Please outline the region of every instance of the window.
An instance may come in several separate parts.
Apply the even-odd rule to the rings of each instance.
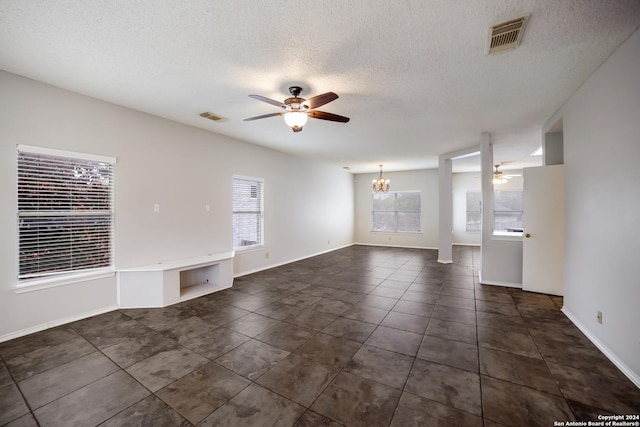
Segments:
[[[385,232],[394,232],[398,233],[407,232],[413,232],[417,233],[421,232],[421,194],[419,191],[408,192],[373,193],[372,227],[372,231]]]
[[[466,193],[466,231],[471,232],[477,232],[481,230],[481,206],[482,202],[481,197],[481,192],[477,191],[471,191]]]
[[[19,252],[19,279],[40,278],[74,272],[83,272],[112,268],[113,232],[113,167],[116,159],[19,145],[17,152],[17,185]]]
[[[263,245],[263,180],[258,178],[240,177],[233,177],[232,197],[233,225],[233,246],[235,250],[244,249]]]
[[[523,190],[513,190],[511,191],[495,191],[494,196],[494,231],[522,231],[523,223],[522,224],[523,210]]]

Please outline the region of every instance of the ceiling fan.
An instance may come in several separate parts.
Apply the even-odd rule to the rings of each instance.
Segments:
[[[351,120],[347,117],[316,110],[314,109],[333,101],[338,98],[338,95],[332,92],[327,92],[305,100],[299,96],[302,91],[301,86],[292,86],[288,88],[292,96],[286,99],[282,102],[277,101],[258,95],[249,95],[249,97],[280,107],[284,111],[247,118],[243,121],[250,121],[277,116],[283,116],[286,123],[292,128],[293,132],[301,132],[306,122],[308,117],[325,120],[345,123]]]
[[[495,184],[503,184],[513,177],[522,176],[519,174],[504,175],[503,172],[498,170],[500,164],[496,165],[495,166],[495,170],[493,174],[493,178],[492,182]]]

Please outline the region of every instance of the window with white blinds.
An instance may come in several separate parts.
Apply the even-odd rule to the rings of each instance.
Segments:
[[[421,193],[417,191],[405,192],[372,193],[373,202],[372,217],[372,231],[401,233],[403,232],[412,233],[417,233],[421,232]]]
[[[20,145],[17,150],[17,186],[19,253],[19,279],[27,279],[71,273],[106,269],[112,267],[113,237],[113,167],[116,159]]]
[[[233,176],[232,199],[233,222],[232,224],[233,232],[233,246],[235,250],[240,250],[263,245],[263,219],[264,215],[263,192],[263,180],[258,178],[243,177]]]

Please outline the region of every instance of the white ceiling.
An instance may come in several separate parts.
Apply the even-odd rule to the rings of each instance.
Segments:
[[[541,126],[581,84],[640,24],[639,0],[490,0],[486,1],[410,0],[399,1],[367,0],[295,1],[291,0],[186,0],[117,0],[106,2],[79,0],[1,0],[0,5],[0,69],[193,126],[285,152],[330,162],[337,167],[349,166],[353,172],[376,172],[382,162],[386,171],[436,168],[438,155],[478,144],[482,132],[492,133],[496,161],[516,161],[515,168],[540,160],[529,156],[541,143]],[[319,109],[352,118],[347,124],[310,120],[302,132],[293,134],[280,117],[243,123],[243,118],[279,111],[276,107],[247,97],[255,93],[280,101],[288,96],[287,88],[294,84],[304,87],[303,98],[333,90],[341,97]],[[491,56],[484,55],[490,25],[531,13],[520,48]],[[198,116],[208,110],[226,119],[215,123]]]

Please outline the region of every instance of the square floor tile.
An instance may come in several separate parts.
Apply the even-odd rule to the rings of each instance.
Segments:
[[[363,342],[366,340],[376,327],[374,324],[363,322],[356,320],[340,317],[324,328],[322,331],[323,333],[339,337],[358,342]]]
[[[250,313],[225,325],[226,327],[249,337],[254,337],[268,329],[280,323],[280,321],[264,316],[259,315],[254,313]]]
[[[306,309],[298,314],[288,317],[285,321],[299,326],[318,331],[323,329],[336,319],[338,315],[331,313],[322,312],[311,309]]]
[[[423,334],[426,330],[429,323],[429,318],[425,317],[392,311],[391,310],[379,325],[393,328],[416,333]]]
[[[255,384],[245,389],[204,420],[199,426],[203,427],[210,426],[237,426],[250,427],[273,426],[292,426],[301,415],[305,412],[305,408]]]
[[[447,306],[436,306],[433,312],[431,317],[436,319],[473,325],[476,325],[476,312],[472,310],[468,310],[464,309],[451,307]]]
[[[393,311],[422,316],[425,317],[430,317],[433,311],[435,306],[432,304],[427,304],[411,301],[401,300],[394,306]]]
[[[321,333],[319,333],[296,350],[295,354],[302,356],[322,364],[337,368],[341,368],[346,364],[362,345],[360,343],[337,337]]]
[[[358,303],[350,309],[342,314],[342,316],[348,318],[365,322],[374,324],[378,324],[384,319],[388,312],[387,310],[380,309],[364,305]]]
[[[323,365],[298,355],[291,354],[257,380],[258,384],[287,398],[306,407],[310,406],[316,398],[326,387],[338,372],[338,369],[327,365]]]
[[[242,390],[251,384],[250,381],[212,362],[211,362],[163,388],[156,393],[159,397],[192,423],[196,424],[202,420]]]
[[[402,390],[413,364],[414,358],[379,348],[366,345],[363,345],[344,368],[344,371]]]
[[[102,349],[102,352],[121,367],[126,368],[157,353],[175,348],[179,344],[175,341],[167,337],[163,333],[152,331],[147,334],[135,337],[127,337],[119,341],[113,345]]]
[[[637,414],[640,410],[640,390],[627,379],[619,380],[578,369],[560,365],[548,363],[551,372],[558,382],[560,388],[566,398],[618,414]]]
[[[218,327],[218,325],[209,321],[205,321],[200,318],[195,316],[191,316],[183,320],[178,321],[162,331],[170,338],[181,344],[190,339],[204,334]]]
[[[405,391],[412,393],[476,415],[482,416],[480,388],[480,379],[478,374],[456,368],[419,359],[416,359],[406,384]]]
[[[113,362],[99,352],[94,352],[57,367],[35,375],[18,383],[23,394],[33,410],[58,398],[119,370]]]
[[[154,395],[144,399],[116,415],[99,426],[102,427],[141,426],[164,427],[190,427],[191,424]]]
[[[77,336],[76,338],[54,345],[39,348],[22,355],[14,357],[6,361],[8,370],[10,371],[16,381],[20,381],[33,375],[56,367],[96,351],[92,345],[82,337]]]
[[[554,425],[554,421],[573,421],[574,417],[565,400],[558,396],[508,382],[488,377],[482,375],[482,390],[484,417],[506,425],[550,426]]]
[[[426,335],[435,336],[441,338],[464,342],[471,344],[477,344],[477,332],[475,326],[456,322],[451,322],[439,319],[433,318],[429,323],[426,333]]]
[[[411,332],[395,329],[379,325],[366,341],[365,344],[385,349],[410,356],[415,356],[422,340],[422,335]]]
[[[0,388],[0,425],[4,425],[28,413],[29,409],[26,404],[18,388],[14,383],[10,383],[10,384]]]
[[[478,342],[480,346],[514,353],[530,357],[543,359],[530,335],[528,335],[512,332],[486,328],[482,327],[478,327]]]
[[[481,417],[451,407],[431,400],[422,398],[409,393],[403,393],[401,397],[390,427],[423,426],[450,426],[473,427],[483,427],[483,421]]]
[[[123,371],[118,371],[56,400],[36,410],[34,414],[41,425],[58,426],[82,425],[86,426],[99,424],[149,395],[149,391]]]
[[[425,336],[420,346],[417,357],[426,360],[470,371],[474,372],[478,372],[478,348],[476,345],[430,336]]]
[[[298,307],[283,303],[279,302],[276,302],[263,307],[262,307],[255,311],[255,313],[272,318],[278,320],[283,320],[292,315],[300,313],[303,309],[303,307]]]
[[[546,392],[557,395],[561,394],[551,373],[546,363],[542,360],[511,353],[480,347],[480,373],[488,376],[537,389]]]
[[[353,304],[342,301],[335,300],[331,299],[323,298],[312,306],[313,309],[320,312],[329,313],[339,315],[345,312],[351,308]]]
[[[233,331],[224,327],[220,327],[200,336],[188,340],[183,343],[184,347],[188,348],[205,357],[212,360],[232,350],[250,339],[249,337]]]
[[[368,427],[375,425],[386,425],[390,422],[401,393],[399,390],[342,371],[319,397],[312,406],[312,410],[346,425]]]
[[[303,415],[297,422],[294,427],[315,427],[319,426],[328,427],[340,427],[341,425],[336,422],[313,411],[307,410]]]
[[[126,371],[130,374],[151,391],[154,392],[203,365],[210,361],[206,358],[184,347],[179,347],[172,349],[160,352],[127,368]]]
[[[264,342],[288,351],[293,351],[303,344],[316,334],[318,332],[288,323],[282,323],[277,325],[276,325],[256,336],[257,340]]]
[[[254,380],[258,378],[278,363],[287,356],[289,352],[262,342],[253,339],[241,345],[235,349],[216,359],[217,363],[249,379]]]

